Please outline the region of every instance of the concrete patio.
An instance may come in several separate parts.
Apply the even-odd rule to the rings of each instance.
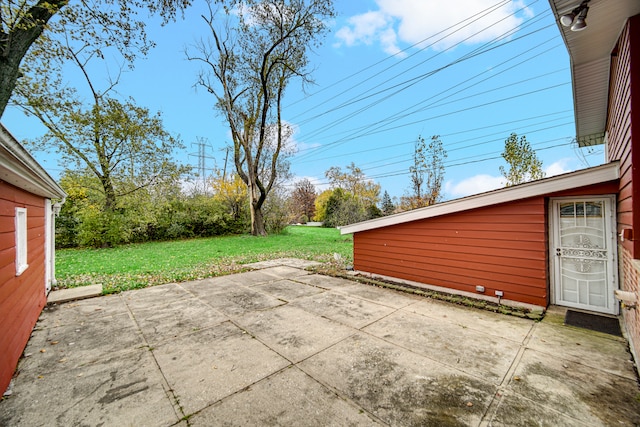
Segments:
[[[254,265],[255,271],[224,277],[156,287],[51,306],[44,310],[22,359],[9,396],[0,403],[0,426],[89,426],[336,425],[523,426],[640,426],[640,401],[636,375],[624,339],[562,325],[561,315],[549,314],[540,322],[480,311],[340,279],[313,274],[302,268],[307,264],[293,259]]]

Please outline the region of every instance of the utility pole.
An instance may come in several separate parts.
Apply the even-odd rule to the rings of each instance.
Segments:
[[[198,159],[198,174],[202,183],[202,187],[203,193],[206,189],[206,159],[216,159],[213,157],[206,155],[206,147],[211,147],[208,142],[207,138],[201,137],[197,137],[197,142],[191,144],[191,146],[197,145],[198,149],[197,155]],[[189,155],[196,155],[194,152]]]
[[[225,158],[223,173],[223,182],[226,182],[226,170],[229,152],[231,147],[229,146],[227,146],[222,150],[226,151]]]

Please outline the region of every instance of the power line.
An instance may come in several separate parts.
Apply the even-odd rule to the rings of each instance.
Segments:
[[[572,117],[572,115],[566,116],[559,116],[559,114],[572,112],[570,109],[516,120],[459,131],[440,135],[442,139],[452,136],[475,132],[487,129],[506,126],[552,116],[556,117],[553,119],[529,124],[528,126],[535,126],[547,124],[555,121]],[[359,150],[325,157],[299,161],[297,163],[306,163],[343,157],[357,155],[369,152],[385,150],[404,146],[415,143],[415,139],[363,150]],[[451,150],[450,147],[458,145],[467,142],[498,135],[505,134],[504,130],[502,131],[481,135],[453,142],[445,142],[447,150]],[[521,133],[531,134],[548,128],[529,130],[531,129],[524,128]],[[366,163],[364,165],[377,163],[400,157],[399,155],[391,158],[387,157],[384,159]],[[573,122],[567,122],[553,127],[563,126]]]
[[[476,14],[419,41],[401,51],[388,56],[377,62],[359,70],[323,88],[316,92],[285,106],[285,108],[295,105],[336,86],[341,83],[359,75],[393,58],[395,58],[435,37],[456,27],[469,20],[474,19],[470,22],[474,22],[505,5],[510,4],[510,0],[503,0],[483,10]],[[438,41],[424,46],[412,54],[378,72],[367,78],[370,79],[379,75],[399,65],[418,54],[433,46]],[[294,120],[301,115],[313,110],[322,105],[327,103],[336,97],[331,98],[306,110],[291,119]],[[362,79],[360,83],[350,87],[347,91],[342,91],[341,95],[363,84],[368,79]]]
[[[305,135],[305,138],[311,138],[318,135],[320,133],[332,128],[336,125],[352,118],[356,115],[361,113],[372,106],[388,98],[387,97],[366,106],[361,109],[346,116],[328,125],[325,125],[315,131],[313,131],[309,134]],[[325,144],[319,147],[315,147],[305,154],[305,156],[311,154],[315,152],[321,152],[326,151],[326,147],[338,144],[344,141],[348,141],[357,137],[367,136],[375,133],[370,131],[366,133],[358,135],[358,131],[352,131],[351,130],[352,134],[342,138],[329,144]],[[365,125],[360,127],[359,129],[367,128],[370,129],[370,126]],[[459,59],[441,68],[445,68],[449,65],[459,60]],[[524,54],[522,52],[514,57],[518,57]],[[388,130],[397,128],[397,126],[386,129]],[[402,117],[409,115],[406,113],[401,115]],[[410,124],[420,123],[420,121],[416,122],[408,123]],[[392,119],[386,119],[382,122],[386,122]],[[394,117],[398,116],[401,114],[397,113]],[[409,82],[411,80],[407,80],[403,83]],[[405,89],[408,87],[404,87],[400,91]],[[540,55],[538,53],[534,58]],[[503,64],[509,61],[505,61],[501,64]],[[521,64],[527,61],[523,61],[519,64]],[[552,49],[548,49],[545,53]],[[393,93],[395,94],[399,92],[398,91]],[[444,91],[439,94],[445,93]],[[524,35],[520,38],[525,37]],[[461,91],[455,92],[460,93]]]
[[[375,134],[386,132],[411,125],[449,116],[463,112],[465,112],[515,99],[529,95],[537,94],[564,86],[569,85],[569,82],[567,82],[558,84],[510,96],[487,102],[448,112],[435,115],[411,122],[398,124],[394,126],[379,130],[369,132],[350,138],[345,137],[319,147],[315,151],[316,153],[325,151],[330,148],[343,143]],[[300,157],[303,158],[313,153],[307,153]]]
[[[494,151],[494,152],[471,156],[454,160],[448,162],[444,162],[445,168],[452,168],[460,166],[465,166],[471,164],[482,163],[487,161],[501,159],[501,155],[502,151]],[[361,180],[366,181],[401,176],[410,174],[407,167],[403,169],[371,175],[367,175]],[[543,151],[559,147],[570,146],[572,141],[544,147],[535,148],[535,152]],[[533,144],[533,147],[539,146],[546,143],[559,141],[560,140],[565,140],[568,138],[557,138]],[[315,185],[327,185],[331,183],[328,181],[321,181]],[[363,169],[364,172],[375,168],[370,168],[368,169]],[[481,156],[491,156],[489,157],[483,157],[476,159]]]
[[[517,31],[527,27],[537,22],[546,15],[544,14],[530,20],[524,25],[512,28],[472,51],[443,66],[383,89],[379,89],[371,95],[370,92],[374,89],[369,89],[329,110],[319,113],[312,117],[302,121],[298,121],[299,124],[304,124],[312,120],[350,105],[401,86],[405,87],[393,93],[394,95],[412,86],[416,83],[441,71],[452,66],[482,54],[522,39],[552,26],[548,26],[492,47],[498,41],[502,40]],[[403,77],[410,70],[430,60],[446,51],[454,48],[462,44],[470,38],[474,37],[490,27],[486,27],[463,40],[453,45],[446,50],[438,53],[415,65],[398,73],[381,83],[376,83],[376,88],[381,85],[399,77]],[[351,90],[350,88],[332,98],[336,98]],[[516,12],[506,17],[514,16]],[[501,20],[492,24],[492,26],[497,24]],[[363,84],[364,80],[357,85]],[[521,10],[529,5],[519,9]],[[298,115],[291,119],[299,117]],[[530,4],[537,2],[536,0]]]

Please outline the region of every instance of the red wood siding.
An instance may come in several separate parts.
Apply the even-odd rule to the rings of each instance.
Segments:
[[[358,233],[354,237],[354,267],[358,270],[474,293],[476,285],[484,286],[486,295],[494,295],[496,290],[504,291],[504,298],[540,305],[547,305],[547,211],[544,197],[519,202],[487,207]]]
[[[612,56],[608,114],[607,121],[608,143],[608,160],[620,160],[620,182],[618,194],[618,233],[625,229],[633,229],[634,240],[625,240],[622,244],[625,249],[630,252],[631,257],[638,259],[640,255],[640,206],[636,210],[635,205],[640,204],[640,170],[632,166],[640,163],[640,149],[632,149],[640,144],[640,133],[632,134],[632,122],[640,123],[640,81],[632,83],[632,79],[640,79],[640,15],[630,19],[624,29]]]
[[[354,238],[354,266],[356,270],[474,293],[476,285],[484,286],[486,295],[494,296],[496,290],[504,291],[504,298],[547,307],[549,302],[548,257],[548,197],[563,197],[612,194],[618,189],[618,181],[563,192],[421,220],[355,233]]]
[[[610,77],[609,105],[607,123],[607,131],[609,136],[608,155],[611,160],[620,159],[621,176],[618,197],[618,233],[625,229],[633,229],[633,238],[619,243],[619,257],[622,261],[620,287],[624,290],[640,295],[640,263],[636,260],[640,259],[640,168],[634,167],[640,164],[640,132],[633,133],[633,123],[640,127],[640,14],[628,21],[620,37],[612,58]],[[637,310],[622,310],[630,345],[636,358],[640,356],[640,316]]]
[[[0,321],[2,325],[0,332],[0,390],[5,390],[12,376],[18,361],[41,311],[46,302],[45,289],[45,255],[44,198],[33,195],[0,181]],[[16,207],[27,207],[27,245],[28,251],[27,260],[29,267],[19,276],[15,277],[15,225],[14,220]]]

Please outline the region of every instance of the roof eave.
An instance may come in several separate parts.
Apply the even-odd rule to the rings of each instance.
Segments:
[[[562,26],[559,20],[560,16],[570,11],[580,4],[582,0],[549,0],[558,27],[570,56],[577,144],[581,147],[603,144],[605,140],[606,123],[608,111],[608,102],[610,58],[628,18],[640,14],[640,0],[616,0],[615,6],[605,0],[590,0],[587,20],[589,25],[584,31],[574,32],[567,27]]]
[[[22,189],[36,195],[48,198],[58,198],[63,199],[67,196],[64,191],[57,183],[27,151],[22,146],[4,126],[0,124],[0,180]]]
[[[604,165],[517,185],[479,194],[397,214],[340,227],[341,234],[349,234],[416,221],[459,212],[540,196],[611,181],[619,179],[619,162],[612,162]]]

